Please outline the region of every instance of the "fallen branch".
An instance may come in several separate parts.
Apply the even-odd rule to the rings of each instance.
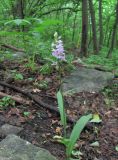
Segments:
[[[57,106],[53,106],[52,108],[52,106],[48,104],[43,102],[43,101],[38,98],[35,98],[37,97],[28,92],[23,91],[19,88],[8,84],[4,82],[0,81],[0,85],[1,85],[8,88],[13,89],[13,90],[22,94],[26,96],[35,102],[37,105],[47,109],[53,112],[55,112],[59,117],[60,114],[58,108],[57,110]],[[75,120],[70,118],[71,117],[67,117],[67,121],[71,123],[75,123]]]
[[[2,44],[1,47],[8,48],[15,51],[22,52],[26,52],[22,49],[20,49],[13,46],[12,45]]]
[[[30,101],[28,101],[20,97],[12,96],[2,92],[0,92],[0,98],[7,97],[5,96],[9,97],[8,96],[15,101],[19,103],[25,105],[23,104],[29,105],[30,103]]]

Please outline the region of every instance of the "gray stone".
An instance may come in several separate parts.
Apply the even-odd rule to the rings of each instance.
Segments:
[[[10,134],[18,134],[23,128],[11,125],[7,124],[5,124],[1,126],[0,129],[0,135],[2,136],[6,136]]]
[[[10,160],[10,158],[8,158],[0,157],[0,160]]]
[[[101,90],[106,86],[107,86],[109,81],[113,79],[113,74],[109,72],[97,71],[99,70],[84,68],[86,67],[79,67],[79,68],[75,70],[72,74],[64,79],[64,82],[62,86],[64,93],[67,94],[77,93],[85,91],[90,92],[97,92]]]
[[[45,149],[40,148],[35,146],[27,141],[26,141],[15,135],[8,135],[5,139],[0,142],[0,160],[56,160],[56,158],[50,154],[50,152]]]
[[[15,59],[19,59],[25,57],[27,55],[23,52],[15,52],[13,55],[13,56]]]

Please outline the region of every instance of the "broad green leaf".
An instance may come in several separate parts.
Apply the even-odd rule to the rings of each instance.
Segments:
[[[5,25],[12,24],[10,25],[14,25],[14,24],[18,26],[22,25],[26,25],[26,24],[30,25],[31,23],[28,21],[24,19],[14,19],[16,20],[12,20],[5,23]]]
[[[77,140],[78,139],[79,139],[81,133],[84,128],[88,122],[92,117],[92,114],[90,114],[86,116],[82,116],[77,122],[74,127],[70,136],[70,141],[67,147],[67,151],[66,149],[68,157],[71,155],[73,148]]]
[[[16,25],[20,25],[22,22],[22,20],[21,19],[18,19],[14,20],[14,22]]]
[[[61,93],[59,90],[57,93],[57,98],[59,111],[60,112],[61,122],[63,126],[66,126],[66,116],[64,108],[63,98]]]

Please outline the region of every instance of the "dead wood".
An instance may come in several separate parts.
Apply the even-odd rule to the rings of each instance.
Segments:
[[[42,107],[47,109],[55,113],[59,116],[60,114],[57,106],[53,106],[53,107],[50,105],[46,103],[45,103],[41,100],[35,96],[28,92],[24,91],[19,88],[8,84],[4,82],[0,81],[0,85],[4,86],[5,87],[9,88],[13,90],[26,96],[32,100],[36,103],[38,107]],[[67,121],[70,123],[75,123],[75,120],[73,119],[68,116],[67,117]]]
[[[22,49],[20,49],[13,46],[12,45],[2,44],[1,47],[8,48],[17,52],[17,51],[20,52],[26,52]]]
[[[13,96],[7,94],[2,92],[0,92],[0,98],[2,98],[8,96],[15,101],[19,103],[25,105],[23,104],[29,105],[30,103],[31,102],[24,99],[24,98]]]

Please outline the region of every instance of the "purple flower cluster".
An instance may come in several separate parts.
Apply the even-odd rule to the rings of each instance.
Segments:
[[[52,50],[52,55],[58,59],[64,61],[65,61],[65,56],[63,44],[62,39],[61,41],[60,36],[56,41],[56,42],[52,44],[53,49]]]

